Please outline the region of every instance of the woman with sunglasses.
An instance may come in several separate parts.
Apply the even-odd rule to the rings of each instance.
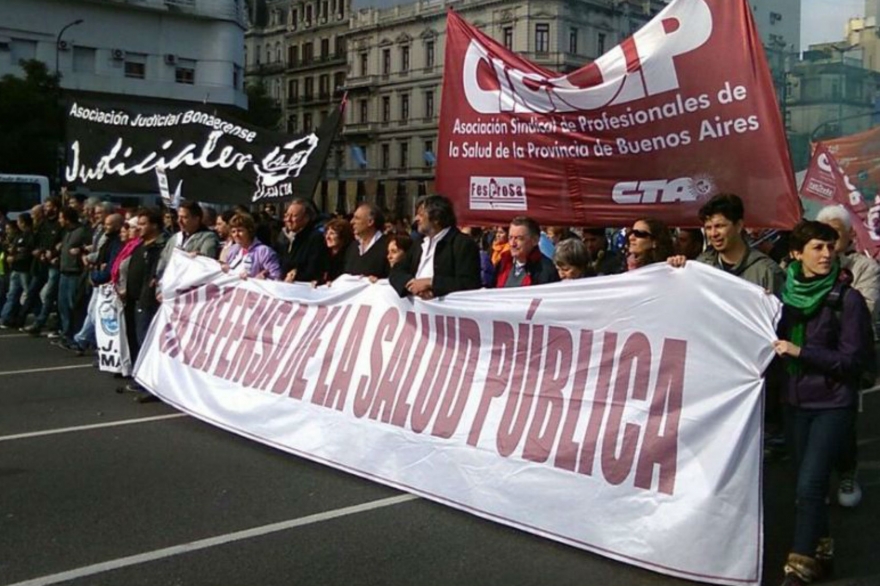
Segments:
[[[649,218],[644,218],[635,221],[632,227],[627,234],[628,253],[626,259],[627,271],[643,267],[658,262],[665,262],[673,253],[674,249],[670,231],[663,222]]]

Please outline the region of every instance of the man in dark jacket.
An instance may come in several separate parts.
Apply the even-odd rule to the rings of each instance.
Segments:
[[[76,304],[76,298],[84,268],[82,261],[85,246],[89,243],[89,234],[87,230],[79,221],[78,213],[72,208],[64,208],[60,215],[60,223],[63,233],[59,255],[59,268],[60,274],[58,288],[58,307],[61,324],[60,333],[63,342],[72,347],[74,333],[79,329],[74,312]]]
[[[56,305],[59,277],[59,265],[58,250],[63,232],[59,222],[60,200],[54,197],[46,201],[42,206],[37,206],[31,211],[34,218],[36,246],[33,252],[34,258],[29,286],[22,314],[24,319],[32,311],[35,315],[35,322],[23,330],[37,336],[46,325],[50,314]]]
[[[166,238],[162,230],[163,222],[162,214],[157,208],[139,210],[138,217],[138,228],[141,241],[130,257],[125,286],[124,311],[128,343],[132,363],[136,362],[139,351],[144,342],[152,320],[159,308],[157,297],[158,266],[166,245]],[[150,402],[158,399],[147,392],[132,380],[124,389],[140,393],[137,399],[141,402]]]
[[[7,328],[16,325],[20,320],[20,300],[22,296],[28,289],[28,281],[33,260],[32,254],[35,244],[35,238],[33,230],[33,220],[29,213],[20,214],[17,220],[17,225],[20,231],[18,235],[11,244],[8,251],[8,257],[10,272],[10,285],[5,301],[0,312],[0,328]]]
[[[559,276],[553,261],[542,254],[538,245],[540,240],[540,227],[534,219],[523,216],[518,216],[511,221],[508,238],[510,245],[510,250],[503,253],[496,269],[496,287],[517,287],[550,283],[559,281]]]
[[[351,226],[356,239],[348,245],[345,255],[343,272],[347,274],[371,276],[382,279],[387,278],[390,270],[387,252],[388,245],[387,238],[382,232],[385,223],[384,216],[377,205],[362,202],[355,211],[351,221]]]
[[[403,261],[393,266],[390,276],[390,283],[401,297],[414,295],[427,300],[457,291],[477,289],[481,286],[479,249],[473,239],[457,230],[453,206],[449,199],[439,194],[421,197],[417,203],[418,232],[423,236],[421,244],[412,246]]]
[[[282,272],[287,282],[320,282],[326,270],[329,259],[329,253],[323,236],[315,224],[317,210],[310,200],[303,198],[296,198],[289,203],[284,216],[284,228],[275,246],[280,259]]]

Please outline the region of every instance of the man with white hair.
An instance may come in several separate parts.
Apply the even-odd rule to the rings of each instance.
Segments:
[[[880,267],[876,261],[863,254],[857,252],[853,245],[854,233],[849,212],[843,206],[837,205],[823,207],[815,219],[832,227],[838,232],[838,238],[835,249],[838,255],[842,269],[847,269],[853,276],[852,287],[860,292],[865,299],[875,325],[875,339],[879,338],[876,326],[877,303],[880,298]]]
[[[817,220],[834,228],[838,234],[835,250],[838,256],[841,268],[850,271],[853,279],[851,286],[862,294],[870,311],[876,340],[878,336],[876,317],[877,303],[880,296],[880,267],[876,261],[856,251],[853,245],[854,233],[850,214],[842,205],[825,206],[817,216]],[[838,494],[838,502],[843,507],[856,507],[862,499],[862,492],[856,477],[858,465],[857,454],[857,438],[854,426],[836,466],[840,479]],[[862,383],[872,385],[873,381]]]

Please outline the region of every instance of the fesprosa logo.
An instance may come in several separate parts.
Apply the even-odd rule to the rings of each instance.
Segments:
[[[564,76],[552,78],[515,69],[491,54],[486,47],[472,38],[464,57],[463,80],[465,96],[472,109],[481,114],[518,113],[558,113],[595,110],[609,106],[624,104],[680,88],[675,58],[698,48],[707,42],[713,31],[712,13],[704,0],[690,0],[667,8],[630,38],[600,57],[587,67]]]

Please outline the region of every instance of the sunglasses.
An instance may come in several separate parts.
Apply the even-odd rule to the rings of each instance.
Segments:
[[[644,239],[653,238],[653,236],[650,232],[636,229],[630,229],[628,234],[640,239]]]

